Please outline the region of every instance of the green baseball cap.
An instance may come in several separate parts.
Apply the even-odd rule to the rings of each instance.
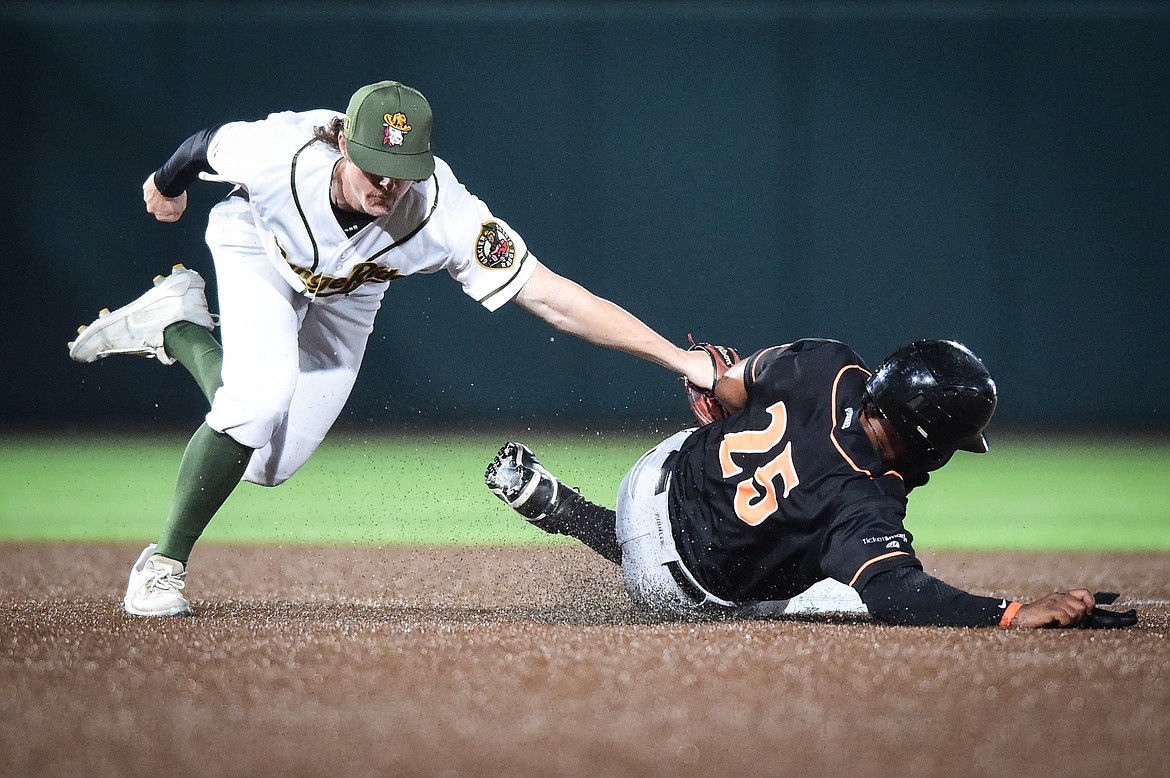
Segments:
[[[347,108],[344,129],[347,153],[356,166],[369,173],[401,180],[422,180],[431,177],[435,167],[431,146],[432,111],[425,97],[416,90],[394,81],[384,81],[362,87],[353,95]]]

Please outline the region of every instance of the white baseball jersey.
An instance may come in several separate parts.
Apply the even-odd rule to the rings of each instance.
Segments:
[[[203,174],[204,179],[235,183],[244,189],[268,256],[291,287],[310,297],[344,294],[370,283],[383,283],[414,274],[447,271],[470,296],[492,311],[513,297],[537,268],[537,259],[530,255],[522,238],[457,180],[448,165],[437,157],[435,172],[428,180],[414,184],[393,212],[375,220],[348,238],[333,215],[330,199],[331,175],[341,152],[322,142],[311,142],[315,126],[327,126],[339,113],[327,110],[275,113],[260,121],[227,123],[216,131],[211,141],[207,159],[215,174]]]
[[[314,127],[327,126],[339,113],[320,111],[275,113],[259,121],[226,123],[212,134],[206,157],[212,172],[202,178],[238,184],[238,191],[211,210],[206,237],[216,268],[223,350],[223,385],[216,391],[206,421],[210,427],[255,450],[244,478],[271,487],[289,478],[308,460],[334,423],[354,385],[387,283],[409,275],[446,270],[472,298],[493,311],[515,296],[539,265],[520,237],[463,186],[440,159],[431,178],[413,185],[390,214],[375,219],[348,236],[330,205],[331,176],[341,152],[313,138]]]

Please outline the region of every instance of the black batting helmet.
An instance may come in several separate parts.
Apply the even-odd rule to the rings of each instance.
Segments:
[[[994,381],[981,360],[962,344],[947,340],[920,340],[900,348],[881,364],[867,382],[868,395],[873,406],[893,427],[905,450],[903,465],[925,471],[935,470],[945,464],[957,449],[985,454],[989,447],[983,431],[994,413],[997,396]]]

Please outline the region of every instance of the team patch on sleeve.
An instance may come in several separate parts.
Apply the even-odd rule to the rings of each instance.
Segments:
[[[488,221],[483,224],[476,240],[476,257],[479,263],[485,267],[492,269],[509,269],[514,264],[516,251],[514,241],[496,221]]]

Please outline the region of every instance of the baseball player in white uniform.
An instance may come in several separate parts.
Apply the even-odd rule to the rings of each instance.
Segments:
[[[208,311],[202,277],[180,265],[141,297],[80,329],[69,350],[74,360],[89,363],[113,354],[139,354],[186,366],[210,402],[210,411],[186,448],[169,517],[159,541],[146,547],[133,566],[123,604],[129,613],[145,616],[187,615],[192,611],[184,594],[188,559],[199,535],[241,479],[272,487],[286,481],[308,460],[338,417],[354,385],[381,300],[390,283],[413,274],[446,271],[478,302],[493,312],[511,299],[558,329],[657,363],[705,388],[715,380],[707,355],[675,347],[625,310],[546,268],[530,253],[522,237],[465,188],[431,149],[432,108],[418,90],[385,80],[357,90],[344,115],[328,110],[276,113],[258,121],[229,122],[194,134],[142,186],[147,210],[162,222],[176,221],[187,208],[186,188],[198,178],[234,184],[231,194],[211,209],[206,236],[218,280],[220,340],[212,335],[216,320]]]

